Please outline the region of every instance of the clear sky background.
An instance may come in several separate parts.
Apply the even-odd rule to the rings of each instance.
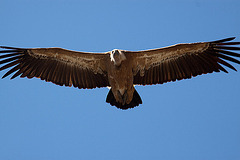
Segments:
[[[240,72],[230,71],[229,74],[221,73],[215,73],[196,77],[192,79],[151,86],[137,86],[136,88],[144,103],[136,108],[124,111],[111,106],[104,102],[109,89],[105,88],[88,90],[81,90],[71,87],[61,87],[35,78],[27,79],[17,78],[13,80],[6,78],[0,80],[0,160],[90,160],[94,159],[103,160],[144,160],[148,159],[179,160],[240,160]],[[237,37],[236,41],[240,41],[240,0],[186,0],[182,1],[126,0],[115,1],[111,0],[92,1],[64,0],[60,1],[52,0],[0,0],[0,45],[20,47],[59,47],[80,51],[105,52],[116,48],[127,50],[139,50],[164,47],[178,43],[186,43],[204,41],[210,41],[233,36]],[[240,71],[240,66],[233,65]],[[0,72],[0,77],[6,72]]]

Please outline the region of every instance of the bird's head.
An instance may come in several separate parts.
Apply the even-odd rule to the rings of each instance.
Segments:
[[[113,49],[115,50],[111,51],[110,57],[112,62],[113,62],[115,66],[120,66],[123,60],[127,59],[126,58],[123,52],[117,49]]]

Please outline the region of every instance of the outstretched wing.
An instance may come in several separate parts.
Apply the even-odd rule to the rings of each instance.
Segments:
[[[230,50],[240,50],[240,47],[235,47],[232,45],[239,45],[240,42],[227,42],[236,39],[233,37],[229,38],[211,42],[194,43],[186,44],[179,44],[172,46],[164,48],[134,52],[127,52],[126,54],[133,57],[134,84],[145,85],[157,84],[161,84],[167,82],[190,78],[199,75],[208,73],[224,71],[224,72],[229,73],[221,66],[223,65],[237,71],[232,65],[225,61],[226,60],[236,63],[240,64],[239,60],[232,58],[235,57],[240,57],[240,54],[232,52]]]
[[[12,79],[18,76],[31,78],[35,77],[40,78],[48,82],[52,82],[58,85],[72,86],[80,88],[88,88],[105,87],[109,85],[106,73],[105,64],[105,60],[107,55],[103,53],[88,53],[72,51],[59,48],[36,48],[30,49],[7,47],[1,46],[2,50],[0,52],[0,64],[6,64],[0,68],[0,71],[12,67],[2,78],[6,77],[16,71],[16,73],[10,78]]]

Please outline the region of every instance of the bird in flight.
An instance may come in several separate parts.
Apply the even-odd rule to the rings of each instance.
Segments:
[[[224,66],[237,71],[228,61],[240,64],[240,61],[234,58],[240,57],[240,54],[232,51],[236,50],[239,51],[240,47],[236,47],[240,42],[229,42],[235,39],[234,37],[224,39],[210,42],[189,43],[179,44],[162,48],[139,51],[130,51],[115,49],[105,53],[94,53],[73,51],[60,48],[20,48],[0,46],[0,65],[5,64],[0,67],[0,71],[10,68],[2,77],[3,79],[13,73],[11,80],[17,76],[31,78],[36,77],[49,82],[62,86],[73,86],[82,89],[90,89],[98,87],[111,87],[106,99],[106,102],[121,109],[129,109],[142,104],[141,98],[133,85],[143,85],[162,84],[168,82],[185,79],[189,79],[198,75],[222,71],[228,73]]]

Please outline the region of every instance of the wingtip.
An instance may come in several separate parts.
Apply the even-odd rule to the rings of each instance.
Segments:
[[[0,46],[0,48],[8,49],[7,48],[9,47],[5,46]]]
[[[0,48],[7,49],[19,49],[21,48],[14,47],[4,46],[0,46]]]
[[[231,41],[237,38],[235,37],[231,37],[224,39],[227,41]]]
[[[212,41],[212,43],[220,43],[234,40],[236,37],[228,37],[230,38],[220,39],[221,40]]]

